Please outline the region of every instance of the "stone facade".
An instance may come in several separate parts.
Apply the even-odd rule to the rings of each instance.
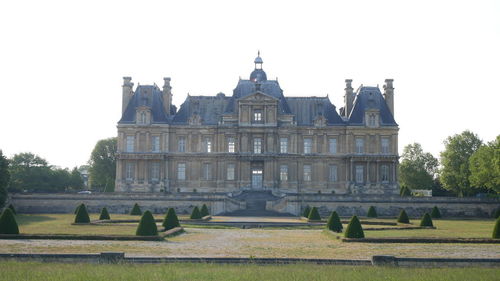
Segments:
[[[172,103],[171,78],[165,78],[162,90],[157,85],[138,85],[134,91],[131,77],[124,77],[122,104],[122,117],[118,124],[118,145],[116,187],[116,192],[177,193],[195,192],[200,193],[232,193],[244,190],[270,190],[275,194],[395,194],[399,193],[397,176],[398,154],[398,126],[394,119],[394,91],[392,79],[386,79],[383,92],[377,87],[368,87],[361,85],[357,91],[351,87],[352,80],[346,80],[345,105],[338,111],[327,97],[285,97],[277,80],[267,80],[260,56],[255,59],[255,68],[248,80],[240,79],[231,97],[220,93],[214,96],[188,96],[178,110]]]

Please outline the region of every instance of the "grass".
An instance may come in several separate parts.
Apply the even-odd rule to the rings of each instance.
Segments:
[[[436,280],[453,281],[468,280],[498,280],[500,269],[496,268],[407,268],[356,266],[333,266],[300,264],[296,265],[268,265],[264,266],[252,265],[191,264],[187,263],[177,264],[142,265],[128,264],[111,265],[77,264],[63,264],[28,262],[10,262],[0,262],[0,280],[18,281],[22,280],[29,281],[34,280],[41,281],[48,280],[52,281],[83,280],[87,281],[98,280],[116,281],[139,280],[215,280],[219,281],[232,280],[238,281],[251,280],[343,280],[392,280],[413,281]]]

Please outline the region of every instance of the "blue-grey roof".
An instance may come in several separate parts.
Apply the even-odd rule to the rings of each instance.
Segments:
[[[201,118],[201,124],[206,125],[216,125],[220,121],[220,117],[224,112],[230,98],[225,96],[224,94],[219,94],[216,96],[188,96],[173,119],[171,124],[188,124],[189,118],[195,114],[199,115]]]
[[[385,101],[379,88],[377,87],[371,87],[363,86],[358,89],[354,103],[353,108],[349,115],[348,125],[364,125],[363,121],[366,109],[378,109],[380,113],[380,125],[393,126],[397,126],[397,124]]]
[[[168,119],[163,107],[163,102],[162,91],[155,85],[139,85],[136,89],[130,101],[119,122],[120,123],[135,123],[136,113],[137,107],[142,106],[150,107],[152,119],[152,123],[167,123]]]
[[[289,106],[292,112],[295,116],[294,118],[298,126],[310,126],[314,125],[314,121],[317,117],[321,116],[325,117],[327,121],[327,125],[345,125],[345,123],[342,119],[338,114],[334,105],[330,101],[328,97],[287,97],[286,99]]]

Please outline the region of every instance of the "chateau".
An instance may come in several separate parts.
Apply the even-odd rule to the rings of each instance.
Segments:
[[[254,60],[255,66],[248,80],[240,79],[230,97],[220,93],[214,96],[188,96],[178,110],[172,103],[171,78],[165,78],[161,89],[155,85],[139,85],[134,89],[131,77],[124,77],[122,103],[122,116],[118,123],[118,142],[116,192],[137,192],[179,194],[194,193],[235,194],[243,190],[264,191],[285,195],[316,194],[395,194],[399,193],[397,176],[398,154],[398,126],[394,119],[394,88],[392,79],[386,79],[382,91],[377,87],[360,86],[355,92],[351,84],[353,80],[345,80],[344,106],[337,110],[327,97],[286,97],[277,80],[268,80],[262,66],[263,62],[260,55]]]

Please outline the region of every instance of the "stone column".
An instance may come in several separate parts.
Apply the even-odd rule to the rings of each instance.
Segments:
[[[367,176],[366,174],[367,180],[367,184],[370,184],[370,162],[368,159],[367,164]]]

